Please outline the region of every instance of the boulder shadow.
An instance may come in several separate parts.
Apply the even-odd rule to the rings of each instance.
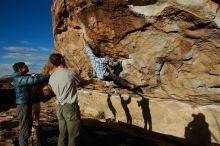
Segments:
[[[79,146],[131,146],[147,146],[145,145],[154,146],[163,146],[167,145],[174,146],[187,146],[182,139],[175,137],[162,134],[154,132],[148,132],[144,129],[134,125],[130,125],[126,123],[118,122],[120,123],[110,122],[101,122],[97,120],[93,119],[82,119],[81,124],[81,134],[80,139]],[[38,138],[38,144],[44,146],[56,146],[58,140],[59,130],[57,125],[43,124],[45,125],[40,125],[37,130],[38,132],[37,136]]]

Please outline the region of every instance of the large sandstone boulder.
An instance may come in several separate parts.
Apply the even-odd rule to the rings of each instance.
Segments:
[[[220,106],[220,53],[219,55],[220,43],[219,2],[215,0],[105,0],[96,2],[91,0],[54,0],[52,5],[53,23],[53,28],[56,52],[62,53],[66,58],[68,67],[74,70],[77,70],[80,75],[86,79],[90,78],[92,68],[90,62],[83,46],[83,35],[91,46],[94,52],[113,60],[122,61],[123,70],[119,75],[128,81],[141,87],[143,91],[143,97],[131,100],[128,107],[132,113],[130,116],[125,114],[117,102],[121,102],[119,95],[124,94],[129,97],[137,97],[134,93],[127,91],[107,82],[96,80],[95,84],[88,86],[90,92],[96,91],[97,95],[93,98],[91,94],[86,95],[87,99],[81,94],[79,98],[82,106],[82,111],[89,114],[96,113],[100,110],[106,112],[108,107],[106,107],[108,94],[114,97],[115,109],[117,112],[117,119],[115,114],[108,116],[118,121],[124,121],[131,116],[133,121],[132,124],[144,127],[144,120],[140,108],[137,104],[138,100],[148,101],[149,105],[147,110],[152,112],[152,130],[155,131],[180,137],[187,137],[184,133],[187,124],[196,117],[209,125],[210,136],[213,142],[219,143],[220,135],[219,131],[220,119],[219,114]],[[98,93],[103,94],[106,98],[100,101]],[[162,62],[156,60],[162,58]],[[97,106],[92,105],[97,102]]]

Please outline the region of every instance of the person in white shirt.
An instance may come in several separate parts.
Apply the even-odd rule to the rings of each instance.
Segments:
[[[55,68],[53,73],[51,75],[49,81],[49,83],[52,89],[56,96],[57,100],[57,113],[59,128],[59,133],[58,146],[77,146],[78,144],[80,133],[80,111],[78,103],[77,90],[77,84],[81,83],[85,85],[86,81],[80,78],[80,76],[68,69],[66,67],[65,61],[62,55],[58,53],[54,53],[53,55],[52,53],[49,59],[50,61],[54,66]]]

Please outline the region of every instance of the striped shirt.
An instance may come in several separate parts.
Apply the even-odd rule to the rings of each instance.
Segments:
[[[103,57],[96,57],[93,53],[91,49],[88,44],[84,43],[84,46],[86,50],[88,56],[91,62],[93,69],[93,75],[99,78],[104,79],[104,77],[109,75],[109,72],[107,68],[108,66],[113,67],[118,65],[118,62],[115,62]]]

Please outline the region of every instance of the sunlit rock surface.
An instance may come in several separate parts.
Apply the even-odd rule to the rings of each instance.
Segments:
[[[56,49],[53,51],[62,53],[66,58],[68,67],[77,71],[80,75],[86,79],[90,79],[92,70],[90,62],[83,46],[83,35],[92,48],[93,52],[114,60],[122,61],[123,69],[120,76],[132,83],[141,87],[143,91],[143,95],[138,95],[117,86],[112,83],[95,80],[94,84],[86,87],[80,91],[79,98],[81,106],[81,110],[89,115],[105,115],[105,119],[127,122],[144,128],[146,122],[146,116],[151,118],[151,126],[150,130],[170,135],[187,138],[186,130],[189,123],[201,122],[207,130],[203,130],[213,142],[220,143],[220,95],[220,56],[219,52],[220,48],[220,20],[219,2],[215,0],[116,0],[106,0],[95,2],[87,0],[54,0],[52,7],[54,40]],[[142,101],[146,102],[142,108],[137,104]],[[108,105],[110,98],[112,101],[112,105],[115,110],[111,111],[112,106]],[[162,62],[158,63],[157,58],[162,58]],[[47,73],[49,64],[44,70]],[[121,95],[125,96],[126,99],[122,100]],[[123,110],[130,111],[130,115]],[[124,101],[130,100],[129,104]]]

